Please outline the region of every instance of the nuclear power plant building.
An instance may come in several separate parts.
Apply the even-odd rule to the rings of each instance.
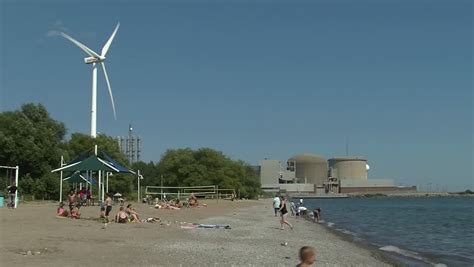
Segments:
[[[364,193],[412,191],[416,191],[416,187],[403,187],[395,186],[394,181],[389,179],[368,179],[368,173],[370,169],[367,159],[360,157],[335,157],[328,160],[321,156],[309,154],[300,154],[289,158],[285,165],[280,161],[267,159],[260,161],[259,169],[262,189],[268,192],[278,192],[283,191],[290,192],[314,194],[345,193]]]

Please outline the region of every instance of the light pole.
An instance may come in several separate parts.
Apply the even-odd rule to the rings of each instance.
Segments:
[[[137,199],[140,204],[140,180],[144,179],[142,175],[140,174],[140,170],[138,170],[137,175],[137,185],[138,183],[137,198]]]

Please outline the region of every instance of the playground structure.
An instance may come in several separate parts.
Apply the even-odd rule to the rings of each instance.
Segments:
[[[236,197],[235,190],[233,189],[221,189],[216,185],[209,186],[193,186],[181,187],[159,186],[145,186],[145,195],[150,196],[159,196],[160,199],[166,198],[169,199],[173,198],[178,199],[184,199],[188,198],[192,193],[197,197],[212,199],[232,199]]]
[[[7,169],[7,178],[11,180],[10,183],[11,185],[12,183],[18,188],[19,169],[19,166],[13,166],[15,167],[9,166],[0,166],[0,169]],[[18,204],[18,190],[17,188],[17,192],[15,195],[14,208],[17,208]],[[9,176],[9,172],[10,174],[12,170],[15,170],[14,183],[12,178],[13,178],[11,174]]]

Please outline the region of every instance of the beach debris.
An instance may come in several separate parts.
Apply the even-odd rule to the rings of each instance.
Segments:
[[[285,259],[291,259],[291,257],[289,256],[285,256]]]
[[[199,223],[198,228],[213,229],[231,229],[231,226],[230,225],[216,224],[200,224]]]
[[[205,229],[231,229],[231,227],[230,225],[218,224],[204,224],[186,223],[188,224],[180,225],[181,229],[194,229],[198,228]]]
[[[31,250],[28,250],[26,254],[26,255],[31,256],[32,254]]]
[[[194,225],[181,225],[180,228],[183,229],[194,229],[198,226]]]
[[[41,253],[40,251],[37,251],[33,254],[38,255],[42,254]]]
[[[288,242],[284,242],[280,244],[282,245],[280,246],[288,246]]]

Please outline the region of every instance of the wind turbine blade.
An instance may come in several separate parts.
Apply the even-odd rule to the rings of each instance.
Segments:
[[[120,24],[119,22],[115,28],[115,29],[102,49],[101,53],[102,57],[105,57],[106,54],[109,49],[114,38],[119,28]]]
[[[80,48],[90,56],[92,57],[99,58],[101,57],[95,52],[83,44],[66,34],[62,32],[61,31],[61,35],[72,42],[77,46]]]
[[[113,112],[114,114],[114,118],[116,121],[116,112],[115,107],[114,100],[111,87],[107,73],[106,68],[104,62],[101,62],[102,67],[104,72],[104,74],[108,88],[109,95],[111,100]]]

